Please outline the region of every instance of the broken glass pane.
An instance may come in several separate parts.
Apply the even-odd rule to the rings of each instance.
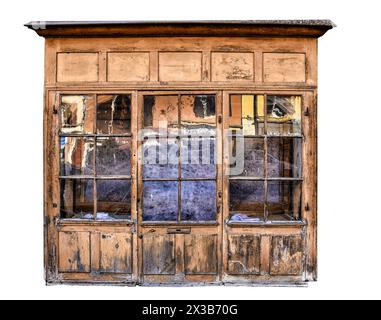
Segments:
[[[302,101],[301,96],[267,96],[267,135],[301,135],[301,105]]]
[[[211,95],[182,95],[180,103],[181,107],[181,123],[184,134],[212,135],[215,135],[216,119],[216,105],[215,96]]]
[[[302,167],[301,163],[302,155],[302,139],[298,138],[276,137],[278,138],[268,138],[268,176],[274,178],[280,177],[295,178],[302,178]]]
[[[216,179],[216,138],[182,138],[181,143],[182,178],[207,178]]]
[[[167,95],[169,96],[161,95],[156,96],[144,96],[144,128],[152,128],[156,132],[160,129],[166,133],[167,129],[170,131],[177,131],[178,125],[178,95]]]
[[[97,98],[97,134],[123,134],[131,132],[131,100],[130,95],[99,95]]]
[[[130,180],[97,180],[97,220],[106,220],[129,219],[131,218],[131,184]]]
[[[231,180],[229,183],[229,205],[231,217],[231,221],[242,221],[251,222],[262,221],[264,217],[265,190],[263,181],[237,181]]]
[[[97,138],[96,163],[97,175],[130,175],[131,171],[131,138],[117,137],[103,138]]]
[[[231,161],[230,176],[241,176],[256,177],[260,178],[264,177],[264,138],[245,138],[237,136],[238,137],[233,136],[231,140],[231,155],[230,157]]]
[[[302,183],[293,181],[268,181],[268,197],[267,201],[269,220],[272,221],[286,221],[299,220],[301,216]]]
[[[178,182],[172,181],[145,181],[143,187],[143,221],[177,221],[178,217]]]
[[[93,159],[94,141],[92,138],[82,137],[60,137],[60,166],[61,176],[76,175],[93,175]]]
[[[60,203],[61,218],[66,219],[93,219],[94,206],[93,189],[93,180],[75,179],[62,179],[60,184],[61,186],[61,205]]]
[[[61,106],[60,110],[61,114],[61,132],[65,134],[75,133],[78,134],[90,134],[94,133],[94,123],[95,111],[94,113],[95,100],[93,96],[75,95],[66,95],[61,97]]]
[[[230,95],[230,102],[229,117],[230,115],[229,124],[230,129],[234,132],[238,132],[242,135],[264,135],[264,95]]]
[[[187,221],[212,221],[216,219],[216,181],[183,181],[181,184],[181,196],[182,200],[181,205],[182,212],[181,213],[182,220]]]
[[[156,138],[152,137],[145,140],[143,144],[143,178],[178,178],[178,164],[179,160],[178,143],[177,139],[169,138]]]

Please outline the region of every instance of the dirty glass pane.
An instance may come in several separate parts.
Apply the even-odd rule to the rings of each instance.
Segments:
[[[298,138],[279,137],[277,138],[268,138],[268,176],[272,178],[282,177],[291,178],[302,178],[302,167],[301,163],[302,155],[302,139]]]
[[[60,183],[61,189],[61,199],[60,204],[61,218],[66,219],[93,219],[94,206],[93,189],[93,180],[75,179],[62,179]]]
[[[263,220],[264,216],[265,190],[263,181],[235,181],[231,180],[229,183],[229,203],[230,213],[231,217],[230,220],[236,222],[258,222]]]
[[[264,138],[245,138],[237,136],[233,136],[231,140],[230,171],[230,176],[242,176],[264,178]]]
[[[144,128],[149,128],[156,132],[160,129],[164,135],[168,129],[169,132],[175,131],[177,135],[178,121],[178,95],[158,95],[156,96],[144,96]]]
[[[216,179],[216,138],[183,138],[181,141],[181,151],[182,173],[182,178],[207,178]]]
[[[61,106],[60,110],[61,124],[61,132],[65,134],[73,133],[80,134],[90,134],[94,133],[95,101],[94,96],[74,95],[66,95],[61,97]]]
[[[267,218],[271,221],[286,221],[299,220],[301,216],[302,182],[286,181],[268,181],[268,197],[267,201],[268,211],[269,217]]]
[[[231,131],[236,132],[242,135],[264,135],[264,95],[230,95],[229,120],[229,126]]]
[[[103,138],[97,138],[96,165],[97,175],[130,175],[131,171],[131,138],[117,137]]]
[[[301,96],[267,96],[267,135],[301,135],[301,105],[302,101]]]
[[[97,98],[97,134],[123,134],[131,132],[131,100],[130,95],[99,95]]]
[[[145,181],[143,187],[143,221],[177,221],[178,217],[178,182],[170,181]]]
[[[181,184],[181,214],[182,220],[189,221],[212,221],[216,219],[216,181],[183,181]]]
[[[93,158],[94,142],[93,138],[81,137],[82,138],[74,137],[60,137],[60,176],[77,175],[93,175]]]
[[[178,164],[179,160],[178,143],[177,139],[173,138],[158,138],[153,137],[146,139],[143,143],[143,178],[178,178]]]
[[[131,184],[130,180],[97,180],[97,220],[106,220],[131,219]]]
[[[215,135],[216,119],[216,105],[215,96],[211,95],[182,95],[180,100],[181,112],[181,123],[184,134],[211,135]]]

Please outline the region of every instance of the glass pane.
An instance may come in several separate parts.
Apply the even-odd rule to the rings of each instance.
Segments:
[[[143,187],[143,221],[177,221],[178,217],[178,183],[173,181],[145,181]]]
[[[131,138],[113,137],[108,138],[97,138],[97,147],[96,154],[97,152],[96,163],[97,175],[130,175],[131,171]]]
[[[97,220],[106,220],[129,219],[131,218],[131,182],[128,180],[97,180]]]
[[[182,210],[181,214],[182,220],[190,221],[212,221],[216,219],[216,181],[184,181],[181,185],[181,195],[182,199],[181,206]]]
[[[61,218],[66,219],[93,219],[94,206],[93,189],[93,180],[73,179],[62,179],[61,182],[61,203],[60,207],[61,211]]]
[[[302,100],[300,96],[267,96],[267,135],[301,135],[301,106]]]
[[[93,175],[93,159],[94,141],[92,138],[64,137],[60,137],[60,159],[61,167],[60,171],[62,176],[73,175]]]
[[[163,130],[165,135],[167,128],[171,133],[173,130],[177,131],[178,125],[178,95],[168,96],[158,96],[144,96],[144,128],[151,128],[156,131],[159,129]]]
[[[268,211],[269,217],[267,218],[271,221],[286,221],[299,220],[301,216],[302,182],[284,181],[268,181],[268,197],[267,201],[268,205]]]
[[[215,96],[209,95],[181,95],[181,123],[184,134],[211,135],[215,135],[216,119],[216,107]]]
[[[74,95],[62,96],[61,101],[61,132],[67,134],[71,133],[92,134],[94,131],[94,113],[95,100],[93,96]]]
[[[151,137],[145,140],[143,144],[143,178],[178,178],[178,164],[179,158],[178,147],[178,143],[177,139],[169,138],[159,138],[159,139]]]
[[[229,205],[231,217],[231,221],[244,222],[258,222],[263,220],[264,216],[264,208],[265,198],[264,181],[230,181],[229,186],[229,194],[230,196],[229,201]]]
[[[238,131],[244,135],[264,135],[264,95],[230,95],[230,130],[234,131]]]
[[[302,178],[302,167],[301,163],[302,153],[302,139],[296,138],[290,138],[281,137],[277,138],[268,138],[268,176],[273,177]]]
[[[214,138],[183,138],[181,142],[182,178],[207,178],[216,179],[216,145],[215,147],[216,139]]]
[[[122,134],[127,133],[131,131],[131,100],[130,95],[99,95],[97,98],[97,134]]]
[[[264,138],[251,138],[235,137],[233,136],[231,140],[231,161],[230,176],[242,176],[255,177],[264,178]]]

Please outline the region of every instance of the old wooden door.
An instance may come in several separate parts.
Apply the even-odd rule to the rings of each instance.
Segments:
[[[221,112],[221,94],[217,92],[177,92],[147,92],[139,94],[139,180],[138,193],[139,213],[138,217],[140,272],[140,281],[145,284],[159,283],[215,282],[219,280],[221,253],[222,158],[220,133],[222,129]]]

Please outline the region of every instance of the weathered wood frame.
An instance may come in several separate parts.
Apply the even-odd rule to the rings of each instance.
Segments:
[[[310,26],[303,26],[298,37],[294,37],[295,28],[286,37],[287,26],[281,30],[282,42],[269,31],[260,37],[252,35],[244,37],[223,35],[200,36],[197,32],[180,39],[180,34],[166,35],[160,37],[112,34],[105,38],[106,30],[95,29],[99,33],[97,38],[82,39],[94,27],[89,27],[83,35],[76,34],[74,29],[60,39],[56,30],[40,31],[46,38],[45,69],[44,144],[44,209],[45,275],[47,283],[102,283],[132,285],[173,284],[180,285],[215,284],[299,284],[317,279],[317,37],[322,35],[321,27],[313,29],[314,34],[308,33]],[[167,223],[145,222],[141,221],[142,207],[142,197],[141,156],[138,152],[141,143],[137,141],[137,135],[142,123],[141,99],[144,94],[210,94],[217,95],[217,116],[222,115],[222,123],[216,126],[221,135],[218,144],[218,155],[224,161],[218,166],[217,193],[222,192],[222,196],[218,197],[221,213],[215,222],[197,222]],[[227,223],[229,215],[228,204],[228,177],[225,173],[228,165],[223,143],[223,129],[227,127],[229,94],[252,94],[297,95],[302,96],[302,170],[303,174],[302,215],[301,221],[272,223]],[[132,197],[131,221],[72,221],[59,219],[59,120],[58,113],[60,94],[123,94],[131,94],[132,114],[131,124],[132,148],[131,167]],[[102,234],[131,234],[132,269],[130,274],[92,272],[88,273],[74,272],[58,272],[59,232],[88,233],[80,234],[95,246],[91,248],[90,267],[99,271],[99,242]],[[158,235],[171,234],[176,238],[173,254],[179,255],[174,276],[143,275],[143,237],[153,233]],[[159,52],[201,52],[201,81],[183,81],[167,82],[159,81]],[[254,58],[253,81],[211,81],[211,52],[252,52]],[[57,82],[57,55],[61,52],[83,52],[98,53],[98,82]],[[149,54],[149,81],[108,82],[107,57],[110,52],[144,52]],[[263,54],[268,52],[305,54],[305,82],[264,82]],[[215,274],[186,274],[184,245],[194,240],[191,235],[217,235],[217,265]],[[253,274],[237,275],[228,273],[229,235],[243,235],[254,241],[259,237],[259,261],[253,261]],[[284,275],[280,273],[272,274],[270,256],[275,254],[272,244],[280,243],[282,235],[286,237],[286,241],[293,241],[293,237],[300,237],[302,244],[302,264],[300,274]]]

